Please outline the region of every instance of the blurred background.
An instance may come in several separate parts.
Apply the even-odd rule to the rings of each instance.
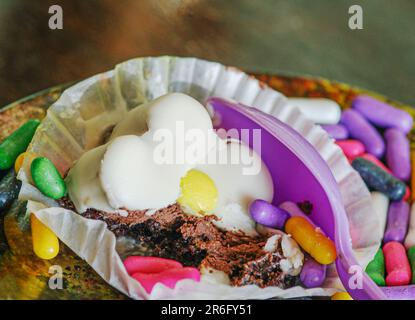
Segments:
[[[61,83],[81,79],[112,68],[116,64],[133,57],[152,55],[169,55],[192,56],[213,60],[254,72],[301,74],[320,76],[377,91],[399,101],[415,105],[415,0],[240,0],[20,0],[0,0],[0,107],[29,94]],[[351,30],[348,26],[349,15],[348,10],[353,3],[363,6],[364,30]],[[50,30],[48,26],[49,15],[48,10],[53,3],[63,7],[64,30]]]

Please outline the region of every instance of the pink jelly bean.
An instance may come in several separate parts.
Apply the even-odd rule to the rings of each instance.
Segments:
[[[342,150],[346,157],[350,160],[351,160],[361,155],[365,152],[365,148],[363,144],[359,141],[355,140],[344,140],[342,141],[336,141],[336,143]]]
[[[190,279],[199,282],[200,280],[200,273],[197,268],[189,267],[185,267],[183,268],[171,269],[158,273],[141,273],[139,272],[132,275],[132,277],[140,283],[146,291],[147,293],[151,293],[152,289],[157,283],[161,283],[168,287],[173,289],[178,281],[185,279]]]
[[[183,268],[182,264],[179,262],[174,260],[157,257],[145,256],[130,256],[124,260],[124,265],[127,271],[127,273],[131,275],[137,273],[158,273],[167,270],[172,269]]]
[[[405,247],[401,243],[393,241],[388,243],[384,245],[383,250],[385,261],[387,274],[386,281],[387,286],[397,286],[408,285],[411,280],[411,270],[409,262],[406,253]]]

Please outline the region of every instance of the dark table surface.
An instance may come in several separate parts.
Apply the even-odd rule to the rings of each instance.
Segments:
[[[0,106],[39,90],[61,83],[84,78],[111,68],[117,63],[133,57],[151,55],[170,55],[195,56],[237,66],[252,71],[275,73],[285,72],[316,75],[346,82],[380,92],[396,100],[415,105],[415,0],[254,0],[66,0],[0,0]],[[361,4],[363,8],[364,29],[351,31],[348,26],[348,8],[353,4]],[[48,9],[51,4],[59,4],[63,7],[64,30],[49,30],[48,25],[49,16]]]

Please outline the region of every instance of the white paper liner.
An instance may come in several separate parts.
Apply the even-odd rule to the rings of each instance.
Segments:
[[[128,275],[116,250],[116,239],[114,234],[107,229],[105,222],[84,218],[75,212],[61,208],[46,208],[43,204],[32,201],[28,201],[27,207],[30,212],[34,213],[39,220],[53,230],[63,242],[94,268],[103,279],[123,293],[135,299],[201,299],[205,300],[218,299],[267,299],[276,297],[283,298],[289,298],[309,296],[330,296],[336,293],[335,289],[323,288],[305,289],[299,286],[284,290],[274,287],[260,288],[254,285],[239,287],[234,287],[209,281],[209,277],[203,278],[200,283],[190,280],[183,280],[177,283],[173,290],[159,283],[148,295],[138,282]]]
[[[65,90],[59,99],[49,108],[46,118],[42,121],[28,150],[31,155],[48,157],[63,175],[82,153],[102,143],[106,134],[131,108],[169,92],[182,92],[194,97],[203,103],[210,96],[216,96],[237,101],[257,108],[274,116],[294,128],[314,146],[329,165],[334,176],[339,185],[350,226],[352,245],[358,261],[365,268],[368,262],[372,260],[381,242],[382,234],[377,216],[372,206],[370,194],[359,174],[353,170],[340,149],[321,127],[306,118],[298,109],[287,105],[285,96],[239,70],[216,63],[193,58],[157,57],[137,58],[117,65],[115,69],[85,80]],[[82,257],[95,257],[98,243],[95,238],[81,233],[90,228],[101,228],[97,221],[92,221],[73,215],[62,209],[49,209],[36,213],[72,250]],[[126,279],[111,248],[106,248],[106,258],[97,256],[97,260],[87,260],[104,279],[122,291],[128,293],[129,282],[123,283]],[[19,198],[23,200],[31,200],[43,202],[48,206],[53,206],[50,200],[42,199],[41,194],[31,188],[30,167],[31,157],[26,157],[18,176],[23,183]],[[212,298],[227,297],[241,298],[252,289],[226,287],[220,290],[217,285],[200,295]],[[179,294],[176,298],[194,297],[194,291],[187,293],[187,285],[183,284],[172,290],[161,286],[154,290],[151,298],[172,297]],[[274,289],[262,289],[259,297],[271,290],[275,296],[286,297],[286,293]],[[69,242],[66,223],[76,224],[79,228],[71,230]],[[330,268],[333,276],[328,282],[339,283],[334,268]],[[108,269],[114,265],[117,275]],[[114,282],[108,276],[122,279]],[[82,248],[82,253],[75,249]],[[291,293],[298,289],[290,289]]]

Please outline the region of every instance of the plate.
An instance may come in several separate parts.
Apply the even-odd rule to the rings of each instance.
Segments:
[[[1,225],[0,234],[0,299],[129,299],[127,297],[110,286],[96,274],[94,270],[62,243],[59,255],[50,261],[40,259],[35,256],[32,249],[32,242],[24,206],[17,202],[0,220]],[[415,117],[415,109],[376,93],[342,83],[310,76],[282,75],[256,74],[250,74],[289,97],[324,97],[334,100],[343,108],[348,108],[356,95],[367,94],[405,110]],[[0,113],[0,139],[2,140],[26,121],[31,118],[40,118],[44,117],[49,106],[58,99],[61,93],[74,83],[68,83],[51,88],[29,96],[6,106]],[[55,288],[48,283],[57,284],[56,277],[62,274],[62,288]],[[414,150],[415,130],[410,133],[411,146]]]

